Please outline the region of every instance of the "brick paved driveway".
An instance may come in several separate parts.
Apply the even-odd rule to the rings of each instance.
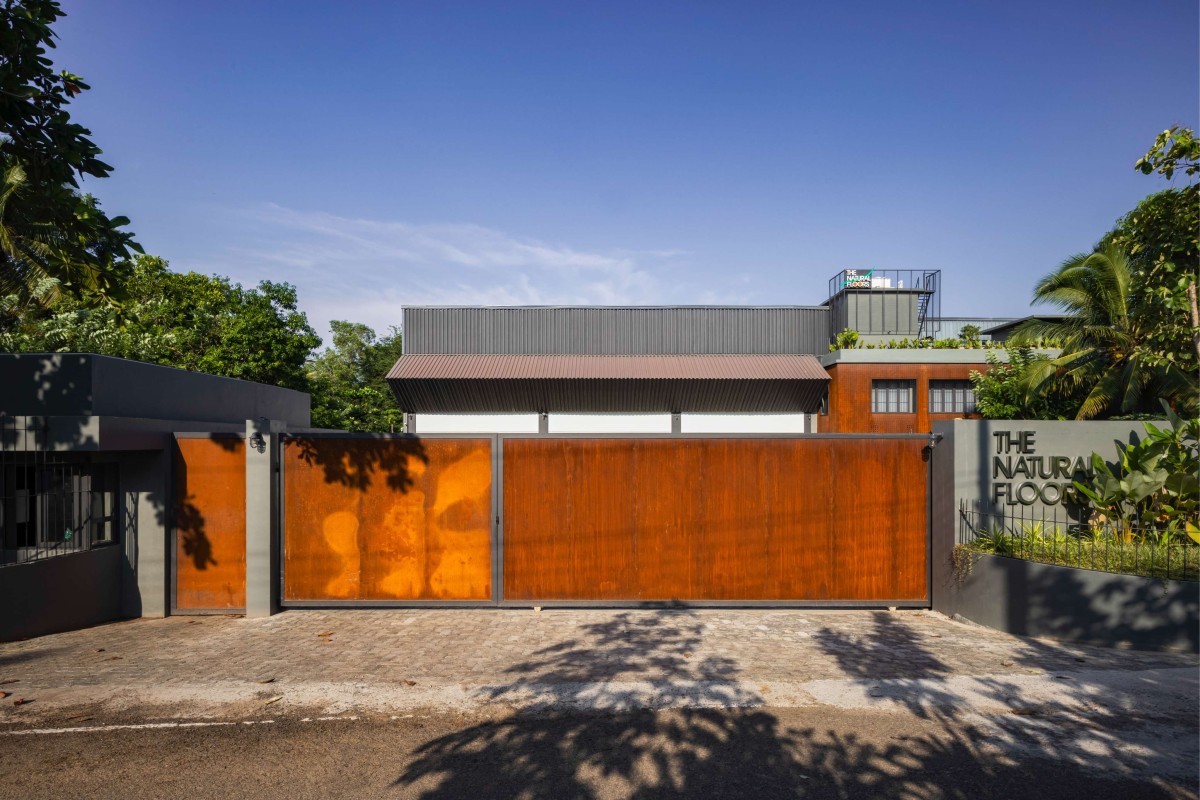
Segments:
[[[0,680],[17,680],[0,688],[36,700],[25,707],[0,706],[0,722],[42,716],[77,705],[99,702],[110,707],[183,704],[210,712],[233,703],[243,710],[281,696],[280,706],[331,710],[557,704],[594,707],[807,705],[823,702],[858,705],[920,697],[923,704],[966,691],[1001,705],[1040,687],[1096,685],[1094,695],[1109,691],[1107,684],[1161,671],[1194,670],[1198,660],[1191,655],[1140,653],[1017,638],[926,612],[759,610],[451,610],[293,610],[262,621],[230,617],[180,617],[122,622],[0,646]]]
[[[670,763],[724,786],[780,763],[801,773],[764,773],[792,796],[797,781],[837,785],[861,779],[864,796],[878,780],[944,787],[948,775],[965,775],[970,792],[914,791],[903,796],[978,796],[978,790],[1049,774],[1132,781],[1137,791],[1195,785],[1198,751],[1197,660],[1194,656],[1127,652],[1020,639],[925,612],[714,610],[631,611],[601,610],[459,610],[292,611],[264,620],[219,617],[137,620],[0,646],[0,682],[13,695],[0,702],[0,748],[23,775],[56,776],[64,753],[95,753],[101,765],[80,765],[74,788],[113,768],[108,749],[74,737],[100,736],[138,757],[122,780],[133,785],[167,769],[172,776],[224,771],[247,755],[236,780],[261,787],[261,747],[282,761],[277,771],[302,788],[317,780],[305,768],[329,755],[338,787],[347,771],[366,774],[397,755],[412,759],[406,775],[433,774],[445,782],[445,797],[477,796],[498,779],[502,796],[585,796],[584,790],[563,792],[551,777],[593,775],[597,764],[630,771],[632,765]],[[712,753],[752,754],[756,768],[703,771],[725,763]],[[69,794],[51,781],[46,796]],[[439,733],[422,744],[427,724]],[[1171,790],[1148,796],[1191,796]],[[304,732],[328,724],[330,733]]]

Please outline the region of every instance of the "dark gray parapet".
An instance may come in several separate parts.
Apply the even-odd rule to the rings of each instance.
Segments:
[[[969,621],[1017,635],[1148,650],[1200,651],[1200,584],[1187,581],[1165,581],[1144,577],[1109,573],[983,554],[971,554],[969,566],[941,592],[935,593],[934,609],[949,615],[957,614]]]
[[[305,393],[273,386],[93,354],[0,354],[0,413],[9,416],[114,417],[235,423],[262,417],[283,420],[293,427],[307,427],[310,423],[309,396]]]

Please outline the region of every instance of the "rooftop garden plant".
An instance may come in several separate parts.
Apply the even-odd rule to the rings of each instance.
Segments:
[[[922,337],[891,339],[885,342],[863,342],[858,331],[847,329],[837,334],[833,343],[829,346],[830,352],[848,349],[908,350],[915,349],[956,350],[996,350],[1004,348],[1004,343],[978,339],[978,329],[971,326],[964,326],[962,337],[936,339],[932,337]],[[1036,339],[1030,347],[1053,348],[1057,346],[1052,338]],[[973,332],[969,336],[967,328],[973,328]]]

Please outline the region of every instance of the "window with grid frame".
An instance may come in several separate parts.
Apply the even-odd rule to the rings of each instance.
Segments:
[[[911,380],[879,379],[872,381],[872,390],[871,407],[872,413],[915,413],[915,381]]]
[[[976,413],[976,401],[972,383],[968,380],[934,380],[929,382],[929,413]]]

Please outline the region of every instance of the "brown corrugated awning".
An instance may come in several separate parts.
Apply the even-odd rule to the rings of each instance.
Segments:
[[[766,412],[815,413],[824,394],[829,376],[812,355],[657,355],[651,356],[475,354],[453,355],[413,354],[401,356],[388,375],[388,381],[405,411],[449,413],[550,412]]]

